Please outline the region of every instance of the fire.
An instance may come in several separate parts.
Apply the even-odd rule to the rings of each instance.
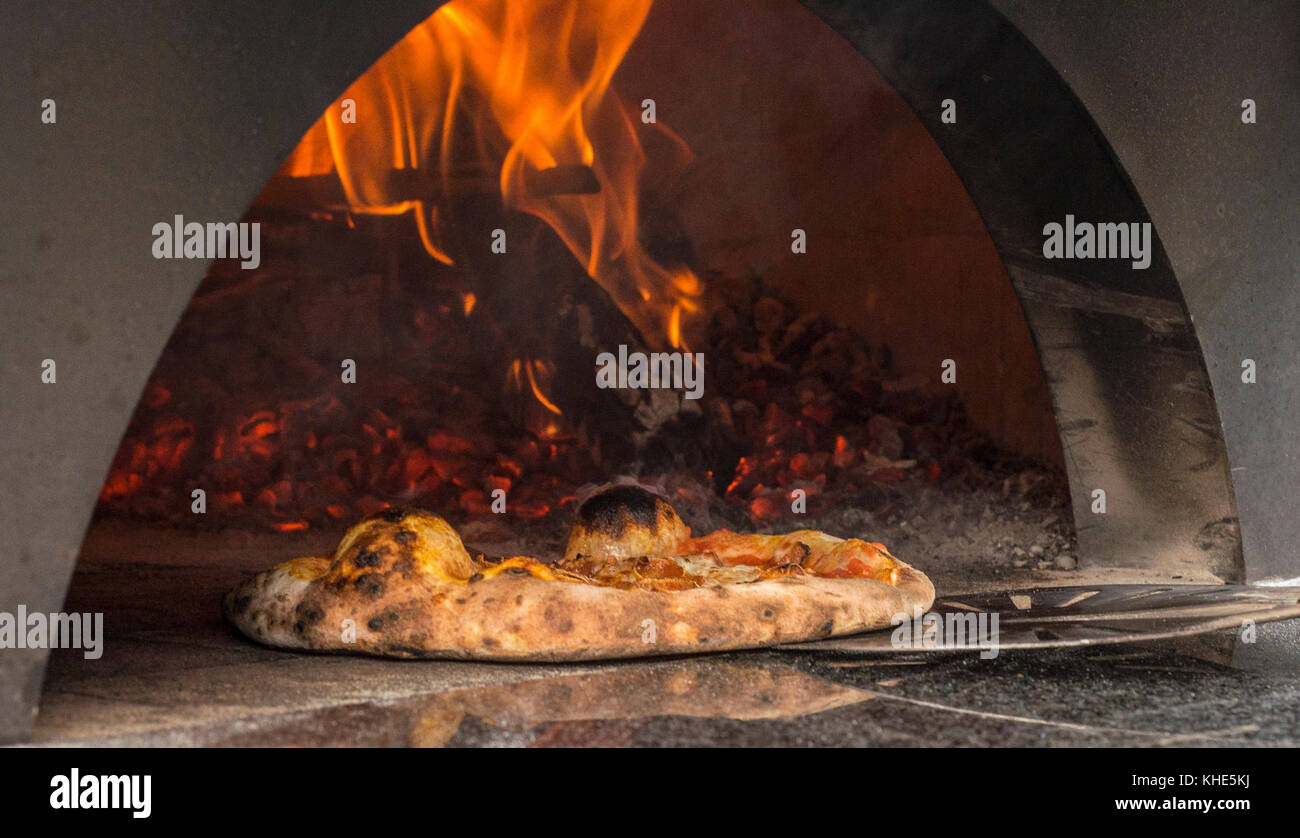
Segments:
[[[500,204],[543,221],[625,314],[650,349],[693,351],[705,320],[704,283],[688,266],[661,264],[640,242],[641,194],[650,176],[663,176],[658,149],[672,147],[674,165],[689,158],[685,145],[660,124],[648,125],[616,92],[615,76],[650,12],[651,0],[454,0],[422,23],[343,93],[285,162],[280,176],[336,179],[343,202],[314,209],[356,215],[410,215],[431,257],[449,263],[467,247],[464,236],[489,235],[453,213],[468,204]],[[365,376],[347,399],[326,392],[286,402],[283,381],[248,377],[234,366],[208,383],[189,373],[156,371],[101,492],[106,509],[192,524],[191,492],[203,487],[219,520],[291,531],[343,524],[393,505],[414,504],[471,516],[493,515],[496,497],[507,491],[510,517],[539,520],[575,502],[578,487],[607,478],[623,453],[594,444],[581,422],[581,403],[566,416],[569,370],[512,345],[504,370],[508,399],[497,399],[496,384],[465,380],[428,381],[423,349],[450,349],[451,336],[468,334],[499,300],[466,271],[453,286],[457,296],[418,302],[412,314],[421,362],[396,363],[381,376]],[[879,412],[947,417],[922,394],[893,394],[888,409],[874,400],[884,390],[852,335],[819,320],[786,326],[785,307],[775,299],[731,305],[736,328],[711,349],[738,362],[732,399],[717,399],[709,420],[747,451],[730,473],[707,472],[705,485],[726,486],[723,499],[765,523],[790,513],[796,499],[815,508],[829,492],[855,492],[897,482],[912,459],[902,460],[904,444],[926,454],[931,481],[957,469],[933,462],[949,445],[950,429],[921,429],[905,438]],[[317,362],[306,350],[282,340],[274,347],[311,378]],[[195,334],[220,314],[244,308],[192,308]],[[661,131],[673,142],[642,146],[645,131]]]
[[[643,247],[638,237],[639,188],[648,163],[638,132],[658,129],[671,139],[680,164],[690,158],[685,144],[661,124],[643,124],[638,111],[624,103],[613,86],[614,75],[643,25],[653,0],[456,0],[444,6],[404,38],[344,92],[312,128],[282,167],[281,174],[292,176],[338,175],[350,212],[390,215],[412,213],[425,247],[433,258],[452,265],[454,247],[444,239],[450,196],[487,185],[500,192],[506,208],[532,214],[546,222],[652,346],[682,348],[700,307],[702,283],[687,267],[661,265]],[[600,187],[585,194],[552,194],[532,187],[540,173],[587,166]],[[466,299],[466,315],[473,307],[472,297]]]
[[[507,366],[506,387],[511,393],[531,393],[535,406],[540,406],[541,411],[533,411],[535,415],[525,421],[525,425],[544,439],[550,439],[565,435],[568,426],[555,420],[563,417],[563,412],[548,395],[556,369],[555,363],[547,360],[516,358]]]

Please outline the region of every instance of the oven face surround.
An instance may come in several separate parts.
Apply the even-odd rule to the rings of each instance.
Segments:
[[[8,429],[0,458],[9,477],[1,517],[0,610],[58,610],[104,472],[145,378],[204,269],[200,262],[154,262],[135,234],[178,211],[204,218],[238,218],[308,126],[373,60],[432,11],[432,4],[399,2],[372,9],[267,10],[257,3],[177,5],[144,19],[90,3],[54,16],[33,7],[26,23],[0,35],[1,54],[18,84],[0,94],[5,113],[25,113],[48,95],[59,100],[58,133],[36,120],[3,128],[10,166],[0,220],[12,250],[1,269],[5,307],[5,393],[0,425]],[[1083,557],[1102,565],[1158,567],[1170,553],[1186,553],[1204,526],[1237,515],[1229,459],[1210,376],[1173,264],[1189,257],[1167,252],[1156,224],[1153,264],[1136,279],[1101,262],[1049,263],[1041,258],[1041,225],[1069,214],[1100,219],[1153,221],[1111,143],[1061,75],[1003,14],[978,3],[939,18],[921,2],[802,1],[865,55],[914,109],[963,181],[997,246],[1037,343],[1061,429]],[[0,659],[0,739],[20,739],[31,724],[39,694],[44,653],[7,650]],[[1299,498],[1287,476],[1272,495],[1254,493],[1240,514],[1247,543],[1254,525],[1272,534],[1300,529],[1288,512]],[[1213,570],[1227,581],[1297,575],[1293,558],[1268,551],[1242,553],[1239,543],[1230,562]],[[1221,400],[1245,399],[1233,385],[1237,359],[1294,348],[1260,347],[1244,336],[1210,363]],[[1300,385],[1282,382],[1295,358],[1270,363],[1278,382],[1262,392],[1261,413],[1272,417],[1294,400]],[[1124,502],[1103,517],[1090,511],[1090,492],[1104,486],[1125,486]],[[957,126],[941,124],[936,102],[947,97],[970,102]],[[35,371],[50,356],[59,357],[59,386],[43,388]],[[1220,298],[1232,281],[1222,274],[1208,292],[1201,276],[1196,299]],[[1250,427],[1229,428],[1242,450],[1258,450]],[[1034,12],[1007,3],[1007,16],[1032,28]],[[1300,310],[1300,290],[1285,291],[1280,315]],[[1253,94],[1286,102],[1285,85]],[[204,57],[181,67],[171,65],[179,55]],[[204,20],[204,26],[172,27],[176,20]],[[1249,251],[1235,258],[1249,268]]]

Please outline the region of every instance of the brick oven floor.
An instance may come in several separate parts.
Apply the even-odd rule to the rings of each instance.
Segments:
[[[221,623],[219,596],[245,574],[263,568],[285,553],[326,552],[337,537],[322,533],[287,536],[149,529],[108,522],[97,524],[87,538],[65,610],[105,612],[104,657],[88,662],[76,651],[56,651],[51,659],[33,741],[38,744],[207,745],[1143,745],[1300,745],[1300,620],[1261,625],[1256,644],[1244,644],[1229,632],[1161,644],[1005,653],[992,662],[970,655],[869,659],[775,650],[645,662],[545,666],[384,660],[278,652],[250,644]],[[1057,575],[1024,569],[1003,571],[984,587],[1150,581],[1122,573]],[[940,591],[976,588],[967,571],[934,569]]]

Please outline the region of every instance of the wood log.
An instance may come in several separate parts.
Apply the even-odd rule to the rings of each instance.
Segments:
[[[460,195],[500,195],[499,173],[488,169],[460,169],[443,178],[437,170],[420,168],[392,169],[386,173],[383,193],[391,203],[419,200],[433,202]],[[296,177],[279,175],[272,177],[254,203],[262,208],[307,212],[314,210],[342,211],[357,208],[350,206],[337,172],[327,174]],[[593,169],[582,165],[563,165],[540,170],[527,170],[524,177],[524,191],[527,196],[535,198],[567,194],[596,194],[601,187]]]

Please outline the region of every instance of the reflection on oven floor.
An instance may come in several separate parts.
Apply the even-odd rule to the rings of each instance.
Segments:
[[[160,745],[570,746],[773,745],[803,746],[1286,745],[1300,744],[1300,720],[1295,711],[1300,691],[1300,621],[1262,625],[1255,645],[1221,634],[1174,640],[1157,646],[1005,653],[989,662],[974,655],[858,660],[768,652],[572,668],[429,662],[393,663],[360,659],[263,653],[280,660],[194,668],[161,676],[100,679],[80,685],[84,693],[56,691],[47,698],[38,727],[38,741]],[[312,693],[346,678],[357,692],[352,701],[312,708]],[[248,683],[275,666],[280,690],[251,692],[281,703],[252,706]],[[99,718],[70,719],[72,712],[90,713]]]

